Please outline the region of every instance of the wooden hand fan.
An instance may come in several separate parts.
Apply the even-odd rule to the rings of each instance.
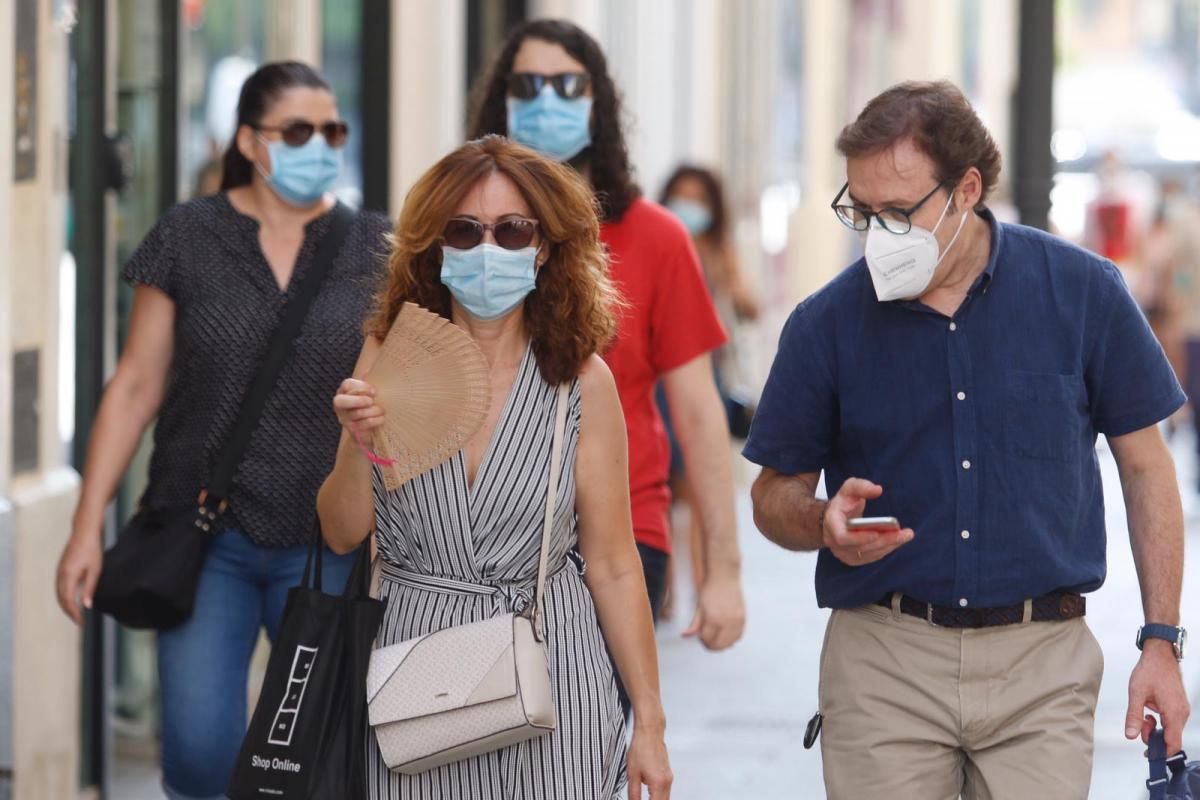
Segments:
[[[482,426],[492,396],[489,369],[485,356],[468,334],[444,318],[417,305],[406,302],[399,313],[366,380],[377,389],[376,401],[386,410],[384,425],[373,434],[386,488],[391,491],[412,478],[439,465],[461,449]]]

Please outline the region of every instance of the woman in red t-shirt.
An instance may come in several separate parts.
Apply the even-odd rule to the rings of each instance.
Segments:
[[[724,649],[741,638],[745,615],[740,583],[740,563],[726,419],[712,376],[710,353],[726,340],[709,295],[694,247],[684,226],[663,208],[643,198],[633,179],[621,123],[620,100],[598,43],[572,22],[538,19],[515,29],[477,88],[470,127],[472,138],[497,132],[572,165],[591,181],[603,220],[602,237],[609,250],[611,276],[627,304],[620,314],[617,340],[605,357],[617,382],[629,438],[632,515],[652,608],[657,615],[666,587],[666,567],[669,549],[668,441],[654,401],[654,386],[663,381],[704,538],[705,580],[699,591],[696,615],[685,634],[698,635],[708,649]]]

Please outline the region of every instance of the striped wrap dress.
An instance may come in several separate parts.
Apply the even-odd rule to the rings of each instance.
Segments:
[[[382,564],[379,596],[388,604],[376,646],[381,647],[453,626],[525,609],[533,600],[548,488],[557,389],[543,381],[531,348],[527,349],[473,484],[468,484],[463,452],[389,493],[375,469],[376,535]],[[373,734],[368,737],[368,796],[373,800],[614,800],[626,794],[626,735],[612,665],[580,567],[571,552],[577,540],[574,470],[582,412],[578,380],[571,388],[556,516],[552,530],[543,614],[558,723],[553,733],[413,776],[392,773],[384,764]]]

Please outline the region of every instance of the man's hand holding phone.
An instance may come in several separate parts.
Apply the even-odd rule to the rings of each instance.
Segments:
[[[892,518],[862,518],[867,502],[879,498],[883,493],[883,487],[863,479],[849,478],[827,504],[822,520],[822,536],[824,544],[837,559],[850,566],[860,566],[878,561],[913,538],[914,530],[900,527]],[[851,520],[856,520],[852,530]]]

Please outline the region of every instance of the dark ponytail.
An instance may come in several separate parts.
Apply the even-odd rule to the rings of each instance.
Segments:
[[[242,86],[237,107],[237,127],[224,155],[222,180],[220,190],[224,191],[252,183],[255,165],[242,154],[237,145],[237,135],[242,125],[257,127],[273,102],[286,90],[297,87],[331,90],[325,79],[311,66],[295,61],[265,63],[249,77]]]

